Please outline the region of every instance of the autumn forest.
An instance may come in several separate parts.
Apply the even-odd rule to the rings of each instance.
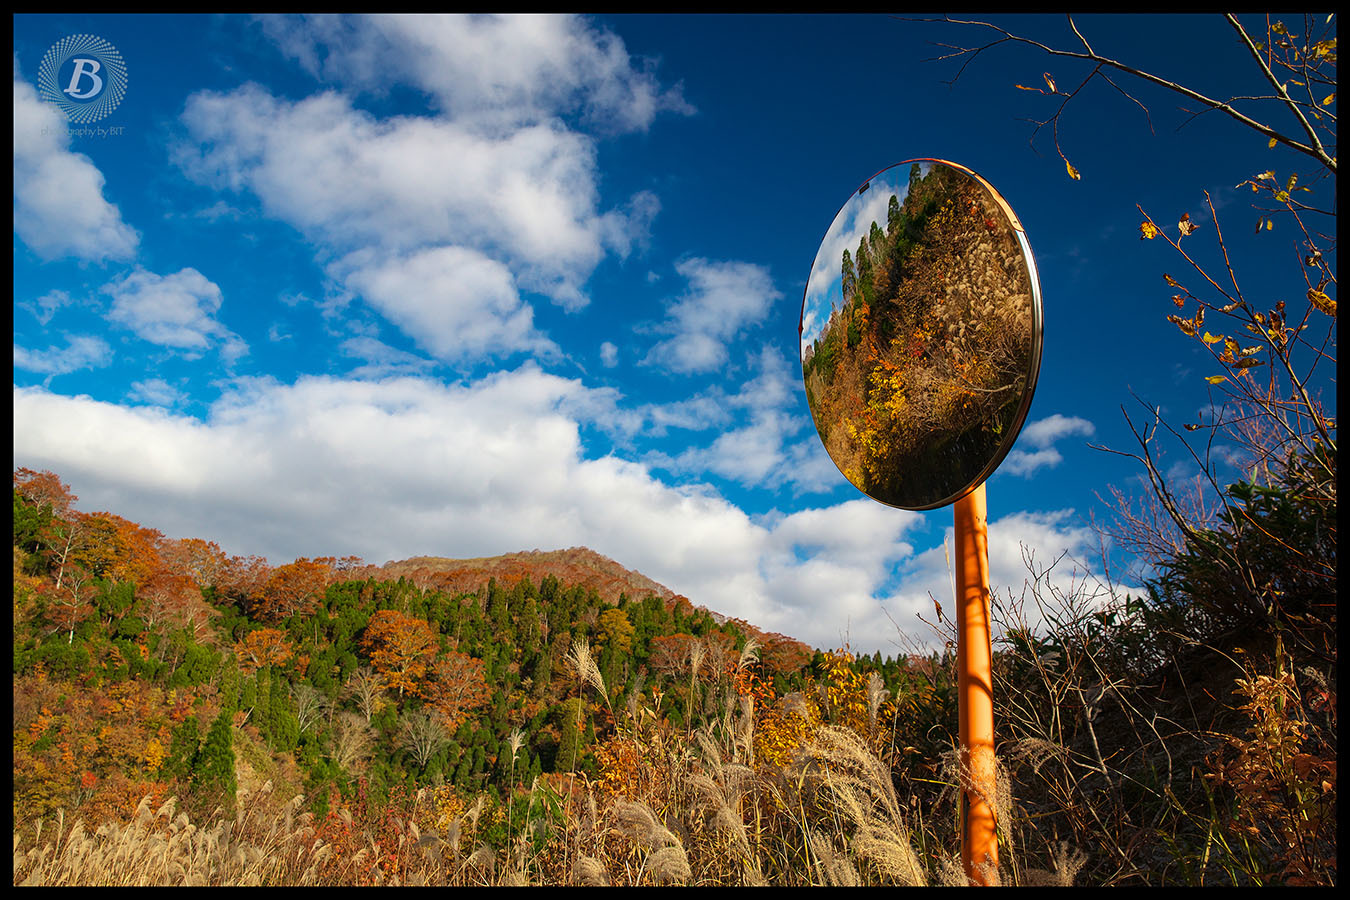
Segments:
[[[484,829],[505,842],[509,819],[540,814],[542,790],[555,800],[581,781],[612,789],[632,778],[634,744],[623,736],[624,725],[654,721],[677,735],[708,727],[758,698],[761,718],[778,726],[760,732],[759,754],[784,760],[806,734],[797,719],[772,709],[774,699],[804,689],[826,666],[858,665],[740,621],[723,619],[678,597],[620,595],[607,603],[594,587],[520,575],[508,584],[489,577],[474,590],[463,590],[464,574],[401,563],[399,576],[355,558],[301,559],[275,566],[260,558],[229,556],[208,539],[173,539],[110,512],[79,513],[71,490],[53,473],[18,469],[14,476],[15,680],[14,819],[17,830],[60,812],[96,822],[129,820],[143,800],[158,808],[171,797],[193,818],[235,814],[244,796],[268,789],[304,794],[303,807],[319,824],[314,840],[332,839],[334,823],[358,822],[378,831],[394,821],[444,829],[479,799]],[[401,865],[396,838],[358,881],[382,880]],[[928,673],[932,661],[876,659],[867,661],[900,680],[911,663]]]

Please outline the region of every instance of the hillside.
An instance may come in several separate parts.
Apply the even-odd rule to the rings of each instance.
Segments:
[[[643,574],[586,547],[575,547],[553,551],[522,551],[490,557],[459,559],[423,556],[388,562],[376,569],[363,569],[360,573],[376,580],[405,578],[416,585],[450,594],[479,592],[492,578],[507,589],[522,581],[541,584],[549,577],[564,585],[594,593],[605,605],[618,605],[624,596],[633,601],[654,597],[662,600],[668,613],[679,609],[682,615],[705,611],[717,625],[734,623],[743,634],[754,637],[763,645],[769,642],[794,648],[794,653],[809,657],[815,648],[793,638],[767,632],[750,623],[729,617],[698,604]]]
[[[538,582],[551,575],[563,583],[593,590],[609,605],[618,604],[621,594],[635,600],[655,595],[671,604],[689,600],[642,574],[585,547],[575,547],[564,550],[544,551],[524,551],[483,558],[457,559],[424,556],[385,563],[379,570],[391,578],[406,577],[411,580],[426,579],[434,582],[438,588],[450,592],[468,592],[477,590],[491,577],[508,586],[524,578]]]

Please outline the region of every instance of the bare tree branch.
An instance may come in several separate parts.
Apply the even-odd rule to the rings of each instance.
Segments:
[[[1085,48],[1085,52],[1055,48],[1041,42],[1015,34],[989,22],[955,19],[945,16],[940,19],[920,18],[909,21],[938,22],[991,29],[1002,37],[978,47],[964,47],[940,44],[956,51],[933,59],[938,60],[966,57],[956,75],[948,84],[955,84],[967,67],[983,52],[1005,43],[1016,43],[1033,47],[1051,56],[1079,60],[1097,65],[1084,84],[1096,77],[1105,77],[1100,71],[1101,67],[1109,67],[1183,96],[1211,110],[1220,112],[1267,138],[1310,156],[1334,174],[1337,160],[1327,152],[1310,124],[1270,71],[1269,65],[1262,59],[1248,37],[1242,32],[1249,48],[1276,87],[1281,102],[1295,114],[1310,142],[1306,143],[1248,115],[1232,105],[1235,98],[1218,100],[1171,80],[1100,54],[1093,50],[1070,15],[1068,23]],[[1064,104],[1047,123],[1056,120],[1064,108]],[[1228,19],[1241,31],[1240,25],[1229,14]]]

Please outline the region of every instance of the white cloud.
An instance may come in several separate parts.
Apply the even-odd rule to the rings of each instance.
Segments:
[[[644,359],[644,363],[679,373],[696,373],[712,371],[725,364],[728,357],[726,343],[751,326],[757,324],[766,316],[773,302],[781,298],[768,273],[761,266],[735,261],[717,261],[695,258],[677,264],[676,269],[688,282],[689,290],[667,307],[667,319],[653,330],[673,335],[653,346]]]
[[[344,355],[362,360],[366,363],[347,373],[350,378],[384,377],[391,375],[418,374],[433,368],[434,364],[431,360],[394,348],[370,336],[356,336],[343,341],[338,348]]]
[[[362,17],[265,17],[264,31],[316,78],[361,90],[383,91],[395,83],[408,83],[428,93],[441,110],[482,130],[502,131],[568,114],[578,114],[584,124],[612,133],[647,129],[660,111],[693,112],[677,88],[662,89],[649,65],[634,63],[620,38],[575,16],[547,15],[436,15],[431,16],[381,15]]]
[[[215,188],[253,191],[268,214],[288,222],[337,253],[370,247],[400,254],[447,244],[471,249],[509,265],[524,289],[545,294],[571,310],[589,302],[580,288],[609,247],[625,250],[651,216],[650,204],[634,202],[631,217],[622,211],[599,212],[594,141],[552,123],[531,125],[498,137],[485,137],[449,120],[412,117],[378,120],[335,93],[323,94],[292,103],[251,84],[227,94],[197,93],[188,99],[183,117],[193,144],[181,144],[174,154],[188,175]]]
[[[128,399],[145,403],[154,406],[171,408],[178,405],[187,399],[187,395],[176,387],[161,378],[153,378],[133,383],[132,388],[128,395]]]
[[[630,59],[621,40],[580,18],[561,16],[443,16],[269,17],[261,20],[265,33],[312,75],[339,88],[294,101],[251,83],[226,93],[200,92],[188,97],[182,116],[184,135],[171,153],[187,176],[212,188],[255,195],[264,214],[291,224],[317,245],[317,254],[342,289],[332,302],[344,306],[358,296],[429,352],[444,360],[476,360],[519,352],[560,355],[553,343],[537,331],[526,294],[542,294],[571,312],[587,305],[586,282],[607,253],[623,257],[646,245],[660,199],[645,189],[605,209],[599,200],[596,135],[646,129],[662,111],[690,112],[677,91],[660,87],[650,66]],[[380,117],[353,104],[353,94],[382,93],[402,84],[422,90],[431,98],[433,114]]]
[[[655,434],[663,434],[666,425],[697,430],[718,427],[723,431],[707,446],[691,447],[674,456],[660,451],[647,455],[648,464],[679,474],[715,474],[745,486],[774,490],[787,485],[795,495],[831,491],[841,484],[839,473],[826,454],[802,409],[794,368],[777,348],[767,344],[750,362],[754,373],[733,395],[719,389],[666,407],[645,408]]]
[[[114,297],[108,320],[132,331],[139,337],[149,342],[183,352],[189,358],[195,358],[204,352],[217,347],[228,362],[247,353],[247,344],[215,318],[223,302],[220,288],[194,268],[185,268],[174,274],[162,276],[138,267],[134,271],[106,285],[102,290]]]
[[[562,351],[533,327],[533,310],[521,300],[509,268],[473,250],[457,247],[441,247],[369,263],[360,262],[341,280],[429,352],[446,361],[473,360],[519,352],[558,357]],[[333,269],[342,270],[364,255],[356,254]]]
[[[14,160],[13,167],[14,231],[25,244],[44,261],[66,257],[95,262],[133,258],[139,241],[138,233],[124,222],[119,209],[104,197],[105,177],[86,155],[70,151],[69,122],[57,107],[41,100],[34,88],[19,77],[16,58],[13,91]]]
[[[1053,468],[1061,462],[1063,458],[1059,451],[1051,446],[1042,450],[1030,451],[1015,449],[1011,450],[1000,466],[999,471],[1015,475],[1028,476],[1041,468]]]
[[[1000,470],[1014,475],[1029,476],[1041,468],[1053,468],[1063,461],[1062,454],[1052,445],[1064,438],[1074,436],[1090,436],[1095,433],[1095,426],[1088,420],[1078,417],[1067,417],[1057,413],[1048,417],[1026,425],[1018,436],[1017,442],[1000,466]],[[1035,450],[1021,449],[1027,444]]]
[[[57,312],[64,307],[75,305],[77,301],[66,291],[58,289],[52,289],[34,302],[18,304],[31,312],[41,325],[48,325]]]
[[[112,350],[101,337],[85,335],[66,336],[67,345],[63,348],[51,347],[43,351],[29,350],[14,344],[14,368],[49,375],[64,374],[82,369],[105,367],[112,361]]]
[[[618,349],[616,345],[608,341],[604,341],[600,346],[600,357],[602,365],[607,368],[612,368],[618,365]]]
[[[1064,437],[1077,435],[1090,436],[1095,433],[1095,426],[1089,421],[1079,417],[1067,417],[1057,413],[1048,417],[1026,425],[1019,438],[1038,448],[1048,447]]]

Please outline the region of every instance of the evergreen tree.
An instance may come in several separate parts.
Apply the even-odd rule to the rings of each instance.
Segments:
[[[257,670],[255,677],[256,686],[253,707],[254,711],[253,716],[254,723],[265,736],[267,732],[268,714],[270,709],[271,675],[271,666],[265,666]]]
[[[554,771],[574,771],[581,754],[583,739],[582,725],[583,705],[579,698],[573,697],[560,704],[558,708],[561,730],[558,752]]]
[[[220,803],[228,810],[233,810],[236,794],[235,757],[232,744],[233,732],[228,714],[222,711],[216,718],[208,732],[206,739],[192,761],[191,783],[194,787],[220,796]]]
[[[191,714],[184,719],[172,733],[169,751],[162,769],[169,777],[184,778],[191,772],[194,758],[197,754],[200,740],[199,723],[195,714]]]
[[[856,289],[857,278],[853,260],[847,248],[843,252],[841,269],[842,285],[842,295],[845,302],[849,301]]]
[[[871,253],[871,262],[874,273],[880,271],[887,263],[889,244],[878,223],[874,220],[871,225],[868,239]]]
[[[897,229],[901,225],[902,215],[897,195],[892,194],[889,200],[887,216],[887,225],[886,234],[888,238],[894,239]]]
[[[500,587],[495,578],[491,578],[487,587],[486,616],[495,634],[506,634],[509,623],[509,605],[507,593]]]
[[[289,692],[287,683],[282,679],[274,677],[270,693],[267,719],[269,742],[275,749],[285,751],[294,750],[299,740],[299,724]]]
[[[868,235],[862,235],[854,259],[857,272],[858,289],[865,291],[870,279],[872,268],[871,249],[868,244]]]
[[[527,596],[521,605],[518,617],[517,633],[518,645],[524,654],[532,654],[538,651],[540,639],[540,615],[538,601],[532,596]]]
[[[226,657],[221,667],[221,675],[218,689],[222,711],[227,712],[232,716],[240,707],[240,697],[242,690],[242,678],[237,668],[233,657]]]
[[[256,675],[252,677],[244,677],[240,687],[237,708],[241,710],[252,710],[256,707],[258,694],[258,679]]]

